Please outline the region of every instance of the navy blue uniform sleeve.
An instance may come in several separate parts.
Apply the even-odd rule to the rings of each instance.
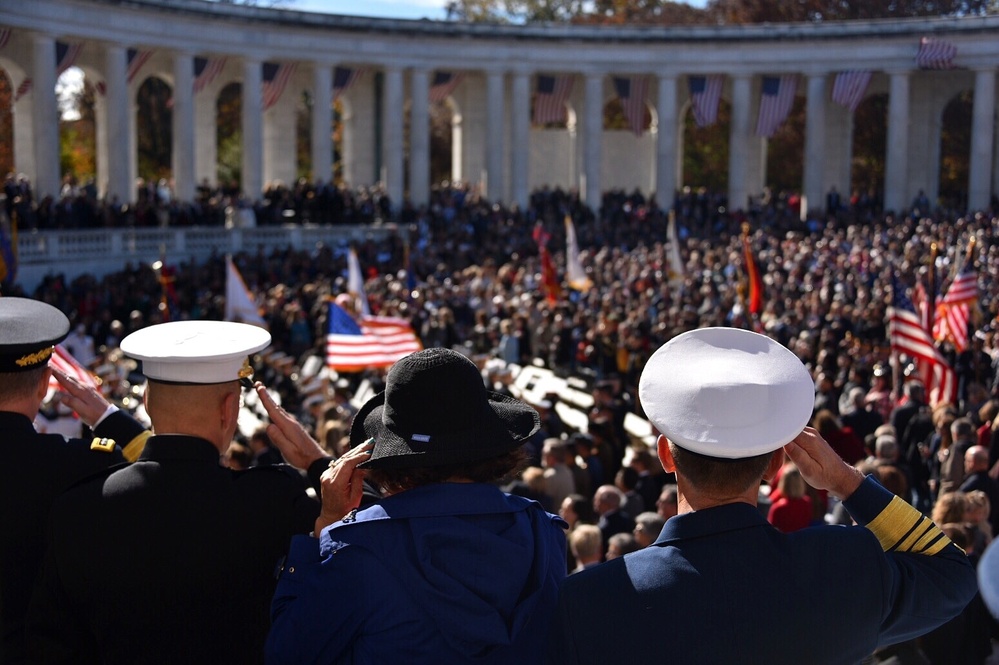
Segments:
[[[120,410],[106,417],[95,429],[94,432],[96,439],[108,439],[114,441],[126,461],[133,462],[139,457],[151,432],[143,427],[140,423],[127,413]]]
[[[931,520],[900,498],[890,493],[870,477],[843,503],[851,515],[877,537],[885,554],[882,573],[883,613],[878,645],[893,644],[922,635],[959,614],[975,595],[977,588],[974,569],[967,557]]]

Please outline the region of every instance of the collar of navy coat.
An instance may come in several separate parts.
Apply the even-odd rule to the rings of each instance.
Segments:
[[[22,435],[32,433],[37,433],[32,422],[27,416],[19,413],[0,411],[0,432],[4,432],[5,438],[12,438],[8,435]]]
[[[387,520],[403,520],[413,518],[455,517],[465,515],[500,514],[526,511],[533,508],[564,529],[569,527],[559,516],[546,513],[538,502],[502,492],[495,486],[482,483],[437,483],[414,488],[386,498],[335,523],[323,531],[320,537],[320,546],[324,553],[334,552],[350,544],[339,540],[337,530],[350,528],[357,524]]]
[[[156,435],[149,438],[146,442],[145,447],[138,461],[183,461],[206,462],[218,464],[220,455],[218,449],[208,441],[198,437],[183,435],[171,435]]]
[[[658,546],[666,546],[679,541],[687,541],[720,533],[764,526],[769,524],[756,507],[743,502],[738,502],[678,515],[668,519],[659,537],[654,544]]]

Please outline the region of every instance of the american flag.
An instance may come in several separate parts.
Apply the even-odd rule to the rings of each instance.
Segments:
[[[12,34],[12,29],[8,28],[0,28],[0,49],[4,48],[9,41]]]
[[[636,76],[634,77],[614,77],[613,82],[616,93],[621,103],[624,114],[628,121],[630,127],[637,136],[642,136],[644,129],[647,110],[646,101],[648,82],[648,76]]]
[[[335,371],[356,371],[374,367],[387,367],[406,355],[422,349],[422,345],[407,321],[400,318],[363,316],[357,322],[343,309],[331,301],[328,305],[327,366]]]
[[[33,82],[31,78],[27,76],[20,84],[17,88],[14,95],[14,102],[16,102],[31,91],[33,86]]]
[[[145,64],[153,56],[153,51],[149,50],[141,50],[130,48],[126,50],[127,70],[126,77],[127,83],[131,83]]]
[[[574,80],[573,76],[552,76],[538,74],[536,80],[533,119],[534,124],[542,125],[550,123],[564,122],[566,118],[566,102],[572,90]]]
[[[203,90],[215,80],[225,67],[227,60],[226,58],[213,58],[195,57],[193,68],[194,77],[193,84],[193,93],[197,94]]]
[[[769,138],[773,136],[787,117],[791,110],[795,99],[798,78],[796,74],[778,76],[764,76],[762,80],[762,88],[756,134],[761,137]]]
[[[969,260],[951,284],[943,298],[937,306],[936,316],[933,327],[933,338],[938,341],[949,340],[958,352],[963,352],[968,346],[968,328],[972,305],[977,303],[978,298],[977,275]]]
[[[850,70],[838,73],[834,81],[832,93],[832,100],[836,103],[847,108],[853,113],[863,99],[870,82],[872,75],[871,71]]]
[[[93,374],[77,361],[61,344],[55,346],[49,361],[49,365],[56,368],[85,385],[95,389],[100,388]],[[49,379],[49,392],[63,390],[54,376]]]
[[[456,74],[451,72],[435,71],[429,92],[429,101],[432,103],[440,103],[445,101],[453,92],[463,79],[463,74],[460,73]]]
[[[266,111],[273,107],[280,99],[288,82],[298,66],[294,63],[287,64],[263,63],[263,72],[262,110]]]
[[[905,292],[905,288],[893,273],[892,278],[892,305],[889,309],[889,334],[890,344],[893,352],[904,354],[915,360],[932,406],[943,403],[955,403],[957,385],[956,374],[934,345],[929,332],[923,327],[911,301]]]
[[[333,100],[337,99],[351,88],[363,74],[364,70],[359,68],[338,67],[334,68],[333,81]]]
[[[723,82],[723,77],[719,75],[712,75],[708,76],[688,76],[688,86],[691,98],[691,104],[695,121],[698,127],[707,127],[717,123],[717,115]]]
[[[923,37],[920,41],[916,57],[916,65],[922,69],[953,69],[953,60],[957,54],[957,49],[954,44],[944,40],[940,40]]]
[[[83,44],[79,43],[68,44],[63,42],[57,41],[55,44],[57,68],[56,75],[57,77],[74,65],[82,50]]]

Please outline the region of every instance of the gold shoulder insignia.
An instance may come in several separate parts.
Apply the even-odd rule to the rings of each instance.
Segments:
[[[94,437],[90,447],[93,450],[110,453],[114,450],[116,443],[114,439]]]

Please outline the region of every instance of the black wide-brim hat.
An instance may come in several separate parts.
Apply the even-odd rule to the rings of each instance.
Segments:
[[[350,433],[350,446],[355,447],[371,437],[375,442],[370,459],[360,464],[360,468],[387,469],[421,468],[474,462],[500,456],[517,448],[541,428],[539,416],[533,408],[516,399],[486,390],[480,372],[474,364],[460,353],[447,349],[431,348],[408,355],[395,363],[387,375],[385,391],[373,397],[362,406],[353,420]]]

